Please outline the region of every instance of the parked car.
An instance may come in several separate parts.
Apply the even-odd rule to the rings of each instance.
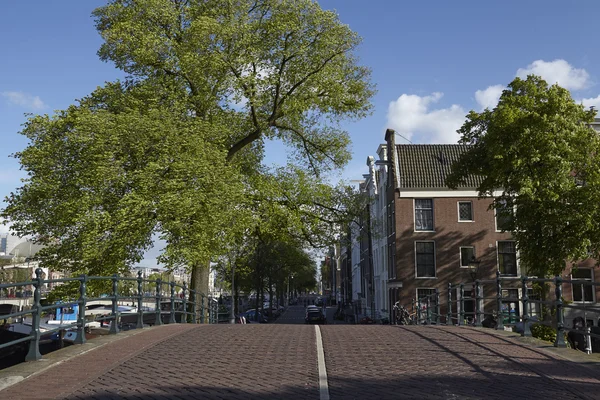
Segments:
[[[249,310],[242,314],[246,319],[247,324],[248,323],[264,323],[268,322],[268,321],[267,317],[263,315],[260,311],[256,312],[256,310],[252,309],[253,310]]]
[[[326,316],[323,313],[321,309],[314,307],[316,308],[308,308],[306,314],[305,319],[305,323],[308,324],[313,323],[322,324],[326,324],[327,322]]]

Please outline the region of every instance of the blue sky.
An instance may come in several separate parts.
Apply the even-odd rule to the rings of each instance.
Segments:
[[[503,87],[516,76],[533,72],[571,89],[573,97],[587,105],[600,105],[600,53],[597,49],[597,1],[588,0],[570,1],[537,0],[523,1],[461,1],[431,0],[426,2],[382,0],[321,0],[322,8],[337,10],[341,20],[365,38],[358,52],[363,65],[371,66],[378,93],[373,99],[375,108],[373,115],[360,121],[344,124],[353,139],[353,159],[341,175],[344,179],[360,179],[366,171],[367,155],[374,155],[387,127],[392,128],[415,143],[454,143],[458,137],[456,133],[468,111],[494,105]],[[3,3],[0,13],[0,182],[0,198],[4,198],[20,184],[19,165],[8,155],[23,148],[28,144],[18,133],[27,113],[49,113],[66,107],[104,83],[124,76],[111,65],[100,61],[95,53],[102,42],[90,15],[93,9],[106,3],[99,0],[31,0]],[[279,161],[279,146],[270,146],[269,160]]]

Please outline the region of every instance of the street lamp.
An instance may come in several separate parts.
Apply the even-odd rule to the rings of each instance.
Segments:
[[[475,281],[477,277],[479,268],[481,261],[476,259],[474,254],[468,264],[469,272],[470,275],[473,282],[475,282]]]

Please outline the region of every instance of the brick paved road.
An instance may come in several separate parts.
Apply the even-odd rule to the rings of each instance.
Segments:
[[[0,392],[0,399],[186,399],[319,399],[315,326],[292,324],[248,324],[244,325],[171,325],[149,329],[133,336],[124,338],[59,364]],[[451,327],[410,327],[343,325],[327,325],[321,327],[331,399],[504,399],[508,398],[547,399],[600,399],[600,381],[590,370],[536,349],[520,345],[508,339],[477,330]]]
[[[587,369],[556,357],[485,332],[465,328],[420,326],[399,327],[393,326],[327,326],[322,329],[331,399],[478,399],[482,398],[491,399],[524,398],[533,399],[600,399],[600,381],[594,373]]]

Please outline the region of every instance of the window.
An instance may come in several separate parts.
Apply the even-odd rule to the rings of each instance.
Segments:
[[[459,221],[473,221],[473,217],[472,202],[470,201],[459,201],[458,203],[458,207]]]
[[[426,297],[434,294],[435,293],[435,289],[431,288],[418,288],[417,291],[417,300],[422,299],[422,302],[426,304]],[[434,303],[433,295],[430,299],[430,303]]]
[[[416,273],[417,278],[428,278],[436,276],[435,265],[435,256],[434,254],[435,246],[434,242],[429,241],[427,242],[415,242],[416,256]]]
[[[495,210],[496,216],[496,231],[510,231],[513,218],[514,209],[504,200],[501,200]]]
[[[590,284],[578,283],[572,283],[573,301],[578,302],[594,302],[594,286]],[[592,269],[575,269],[571,272],[571,276],[573,280],[582,280],[592,282],[593,280],[593,274]]]
[[[469,267],[469,263],[475,256],[474,246],[463,246],[461,247],[460,248],[460,266],[463,267]]]
[[[497,249],[499,270],[501,274],[506,275],[517,276],[516,250],[514,241],[499,241]]]
[[[433,199],[415,199],[415,231],[433,231]]]

